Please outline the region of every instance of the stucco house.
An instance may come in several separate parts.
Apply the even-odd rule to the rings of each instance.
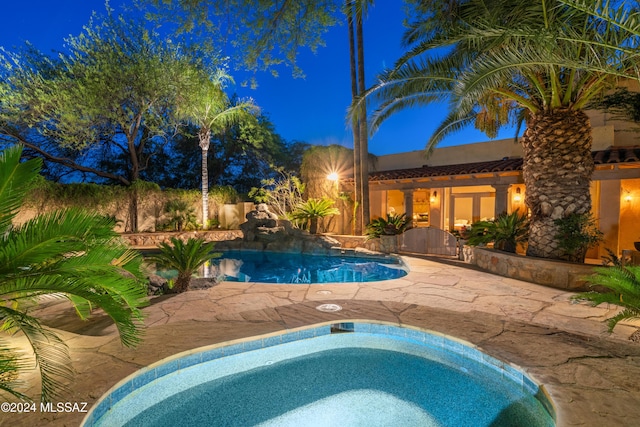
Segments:
[[[423,152],[417,151],[387,155],[378,157],[376,170],[369,174],[371,218],[385,217],[388,212],[406,213],[418,227],[429,226],[451,231],[479,220],[494,218],[499,212],[525,209],[524,198],[526,191],[522,177],[522,147],[513,139],[437,148],[427,159]],[[595,166],[591,188],[593,212],[604,235],[604,242],[587,256],[596,259],[606,254],[605,247],[619,254],[622,250],[633,249],[633,241],[640,241],[640,140],[639,135],[630,123],[610,119],[607,114],[598,112],[590,115],[593,139],[593,154]],[[345,189],[353,186],[353,179],[340,182]]]

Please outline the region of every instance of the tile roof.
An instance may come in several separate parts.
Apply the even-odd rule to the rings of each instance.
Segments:
[[[633,162],[640,162],[640,145],[636,145],[634,146],[628,146],[610,147],[605,150],[597,151],[593,152],[594,162],[596,164],[609,164]]]
[[[500,160],[451,165],[433,166],[426,165],[418,168],[401,169],[371,172],[369,176],[369,181],[381,181],[458,175],[466,175],[482,173],[492,173],[522,170],[523,158],[505,158]],[[640,145],[635,146],[611,147],[604,150],[596,151],[592,152],[595,165],[602,164],[609,164],[635,162],[640,162]],[[342,182],[353,182],[353,178],[347,178]]]

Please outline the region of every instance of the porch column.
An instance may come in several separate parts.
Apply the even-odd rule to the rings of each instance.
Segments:
[[[493,184],[492,187],[496,189],[495,202],[495,217],[502,213],[507,212],[508,202],[508,190],[511,184]]]
[[[403,190],[404,198],[404,205],[405,209],[406,217],[412,221],[413,219],[413,194],[414,190]]]

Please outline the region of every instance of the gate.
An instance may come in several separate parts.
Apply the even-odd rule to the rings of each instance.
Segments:
[[[399,250],[403,252],[422,254],[427,254],[457,256],[458,241],[456,237],[447,231],[436,228],[428,227],[422,227],[409,229],[400,236],[400,244]]]

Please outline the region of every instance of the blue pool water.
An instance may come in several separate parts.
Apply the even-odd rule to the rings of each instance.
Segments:
[[[199,273],[200,277],[215,277],[221,280],[245,282],[280,283],[299,283],[303,284],[316,283],[364,282],[393,279],[404,276],[408,273],[408,268],[399,258],[388,256],[364,257],[342,256],[327,256],[256,251],[230,251],[222,253],[221,257],[212,259]]]
[[[407,328],[356,322],[353,333],[332,334],[327,325],[189,353],[145,369],[118,385],[99,402],[85,420],[83,426],[246,426],[250,425],[271,426],[474,426],[555,426],[555,421],[549,411],[552,407],[538,386],[520,371],[473,348],[445,337]]]

